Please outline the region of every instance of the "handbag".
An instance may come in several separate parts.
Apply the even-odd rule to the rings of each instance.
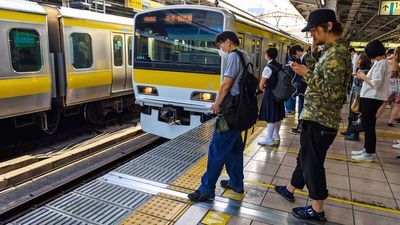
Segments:
[[[360,93],[355,93],[354,99],[351,105],[351,110],[355,113],[360,113]]]

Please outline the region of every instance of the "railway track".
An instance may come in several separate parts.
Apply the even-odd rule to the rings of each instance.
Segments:
[[[78,143],[72,144],[60,150],[34,156],[26,155],[0,164],[0,210],[0,224],[5,223],[44,203],[58,195],[75,187],[88,180],[90,180],[130,159],[135,157],[145,151],[163,142],[163,139],[150,134],[144,133],[139,126],[128,126],[123,129],[111,129],[112,131],[100,133],[92,138],[86,139]]]

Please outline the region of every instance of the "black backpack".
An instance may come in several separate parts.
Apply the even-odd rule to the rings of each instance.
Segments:
[[[238,49],[234,50],[239,56],[241,62],[243,66],[243,71],[239,82],[239,86],[240,94],[233,96],[229,93],[225,96],[221,105],[222,113],[224,118],[230,127],[235,128],[242,130],[246,130],[252,127],[256,122],[258,118],[258,107],[256,93],[258,84],[258,80],[254,77],[253,72],[253,66],[251,62],[246,65],[245,60],[243,55]],[[249,67],[250,67],[252,72],[249,72]]]
[[[278,71],[277,78],[278,79],[277,83],[275,87],[272,91],[273,96],[275,100],[275,101],[280,102],[288,100],[296,91],[296,87],[292,84],[293,75],[281,69],[281,70],[276,67],[277,66],[271,65],[267,65]]]

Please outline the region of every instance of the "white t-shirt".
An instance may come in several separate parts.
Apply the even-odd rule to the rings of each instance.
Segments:
[[[269,68],[268,64],[273,61],[271,60],[267,62],[267,64],[264,69],[262,73],[262,78],[270,79],[268,78],[270,78],[272,74],[272,70]]]
[[[387,59],[383,59],[375,62],[370,70],[366,76],[371,79],[372,86],[367,83],[368,82],[363,82],[362,89],[361,87],[360,97],[381,100],[386,101],[388,97],[390,81],[390,67],[389,63]]]

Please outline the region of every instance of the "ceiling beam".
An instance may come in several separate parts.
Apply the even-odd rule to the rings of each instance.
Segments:
[[[359,34],[362,30],[363,32],[364,28],[366,28],[373,20],[378,14],[379,13],[375,13],[364,25],[364,26],[359,29],[356,33],[357,34]]]
[[[390,24],[394,22],[399,19],[400,19],[400,17],[395,17],[395,18],[385,24],[386,25],[381,26],[374,31],[370,33],[363,38],[363,40],[365,40],[373,34],[385,27],[386,27]],[[389,32],[375,38],[374,37],[374,41],[376,39],[382,38],[381,37],[391,33],[392,31],[393,33],[393,30]]]
[[[356,15],[360,8],[362,1],[363,0],[354,0],[352,4],[351,8],[348,14],[346,21],[346,23],[343,30],[342,37],[345,37],[347,34],[351,25],[351,24],[354,20]]]

